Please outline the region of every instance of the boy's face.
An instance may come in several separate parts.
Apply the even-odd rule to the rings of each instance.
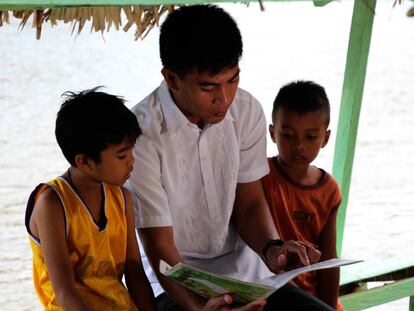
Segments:
[[[100,162],[98,163],[93,162],[91,165],[91,173],[93,177],[98,181],[103,182],[114,185],[122,186],[130,176],[131,171],[132,173],[134,162],[134,157],[132,151],[133,147],[128,140],[124,140],[121,144],[110,145],[100,153]]]
[[[304,113],[291,112],[281,108],[277,111],[275,124],[269,126],[269,132],[272,139],[277,145],[280,159],[288,166],[299,168],[307,168],[312,161],[316,158],[319,152],[328,142],[331,130],[327,130],[326,119],[324,112],[320,111]]]
[[[238,86],[240,68],[237,66],[225,70],[213,76],[207,72],[200,73],[196,69],[181,78],[176,74],[164,68],[162,72],[174,99],[175,103],[188,119],[191,122],[196,124],[203,123],[215,124],[223,120],[234,98]]]

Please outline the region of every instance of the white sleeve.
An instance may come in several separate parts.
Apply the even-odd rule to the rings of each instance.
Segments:
[[[266,152],[266,119],[261,105],[254,97],[249,94],[248,106],[243,103],[247,108],[241,115],[239,127],[240,125],[240,164],[238,176],[238,183],[246,183],[255,181],[268,174],[269,170]]]
[[[172,222],[167,196],[161,182],[161,156],[156,147],[155,143],[144,134],[139,137],[134,149],[135,165],[130,178],[124,186],[131,192],[134,201],[135,217],[136,228],[171,226]]]

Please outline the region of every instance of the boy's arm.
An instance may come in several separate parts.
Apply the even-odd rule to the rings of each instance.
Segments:
[[[37,201],[32,215],[41,245],[42,251],[51,281],[53,290],[55,293],[58,301],[64,310],[93,310],[81,296],[75,287],[75,279],[73,269],[70,263],[65,233],[65,223],[63,207],[59,199],[53,190],[49,188],[44,191],[39,197]]]
[[[339,285],[339,268],[332,268],[330,269],[324,269],[317,271],[317,297],[332,307],[336,309],[338,297]],[[321,232],[318,243],[319,249],[322,253],[321,261],[330,259],[337,258],[336,245],[336,223],[337,209],[335,209],[328,218],[327,222]]]
[[[132,206],[132,200],[129,193],[125,188],[123,191],[126,199],[126,203],[125,210],[126,208],[127,231],[127,250],[126,255],[125,278],[126,285],[131,297],[135,303],[139,310],[155,311],[156,309],[154,295],[142,265],[140,254],[135,232],[134,217],[134,212]]]

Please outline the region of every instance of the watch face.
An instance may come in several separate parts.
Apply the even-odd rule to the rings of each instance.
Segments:
[[[268,261],[267,257],[267,253],[270,247],[273,246],[279,246],[279,247],[283,246],[285,242],[283,240],[279,239],[276,239],[272,240],[268,240],[265,244],[262,251],[262,255],[266,261],[267,259]]]

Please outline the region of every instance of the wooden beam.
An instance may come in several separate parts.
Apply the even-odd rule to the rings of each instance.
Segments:
[[[355,0],[351,28],[349,38],[347,57],[343,85],[340,111],[339,116],[335,148],[333,167],[333,174],[341,187],[343,198],[338,214],[337,225],[337,247],[338,255],[341,255],[347,203],[349,195],[350,184],[356,140],[361,105],[364,87],[373,23],[376,0]]]

